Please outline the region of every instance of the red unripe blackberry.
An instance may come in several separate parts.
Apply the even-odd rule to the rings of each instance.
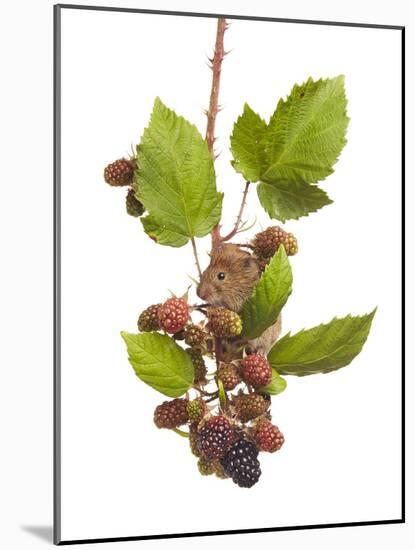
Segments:
[[[250,394],[245,394],[239,395],[235,398],[234,403],[236,413],[239,420],[243,423],[247,422],[254,419],[263,414],[268,410],[269,404],[263,397],[264,396],[254,393]]]
[[[201,353],[198,349],[192,348],[186,348],[185,352],[186,351],[190,357],[194,368],[194,383],[199,384],[205,384],[207,380],[206,381],[207,368],[203,357]]]
[[[280,431],[277,426],[273,425],[270,421],[266,420],[261,420],[258,424],[254,429],[253,434],[253,438],[257,446],[260,450],[272,453],[280,449],[284,442],[284,436]]]
[[[253,243],[253,250],[256,255],[261,258],[270,258],[276,253],[280,245],[283,244],[287,255],[295,255],[298,251],[297,241],[293,234],[285,232],[280,226],[274,226],[268,228],[262,232],[258,233],[255,237]]]
[[[188,422],[189,419],[187,409],[188,400],[178,398],[171,401],[166,401],[156,407],[154,414],[154,422],[158,428],[164,428],[171,429],[176,428]]]
[[[158,311],[158,317],[160,325],[167,333],[173,334],[182,330],[188,321],[189,319],[189,308],[186,300],[182,298],[172,297],[161,305]]]
[[[234,436],[234,430],[229,420],[223,416],[214,416],[205,421],[202,426],[198,428],[198,445],[200,450],[205,457],[210,459],[221,458],[232,444]]]
[[[227,391],[232,390],[241,382],[241,378],[239,374],[236,366],[232,364],[220,363],[220,364],[217,370],[216,378],[221,380],[224,388]]]
[[[238,336],[242,331],[242,321],[237,313],[226,308],[220,307],[208,307],[208,313],[209,329],[214,336],[228,338]]]
[[[128,214],[134,217],[139,217],[144,213],[145,209],[142,203],[135,197],[135,193],[134,189],[130,188],[127,193],[126,200],[126,210]]]
[[[117,160],[106,167],[104,171],[104,178],[107,183],[112,186],[121,186],[130,185],[133,183],[135,166],[135,162],[124,158]]]
[[[255,387],[267,386],[272,380],[272,369],[269,363],[265,357],[259,354],[252,354],[246,356],[241,362],[241,374],[243,379],[249,384]]]
[[[150,306],[143,311],[140,315],[137,323],[139,331],[144,332],[158,331],[161,327],[158,318],[158,310],[161,304],[156,304]]]
[[[253,442],[241,439],[233,444],[222,459],[221,463],[226,474],[231,477],[234,483],[241,487],[249,488],[258,482],[261,473],[260,464],[257,457],[258,455],[258,450]]]

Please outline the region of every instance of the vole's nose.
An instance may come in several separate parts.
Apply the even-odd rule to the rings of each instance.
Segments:
[[[208,293],[207,292],[205,287],[201,284],[199,284],[196,291],[198,296],[203,300],[207,300]]]

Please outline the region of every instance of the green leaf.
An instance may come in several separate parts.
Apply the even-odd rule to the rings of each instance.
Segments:
[[[154,216],[149,215],[139,218],[142,224],[147,235],[151,238],[157,243],[163,245],[174,247],[180,247],[184,245],[188,242],[188,238],[175,232],[168,229],[164,226],[160,224],[158,224]]]
[[[243,113],[237,120],[234,125],[231,140],[231,149],[234,160],[232,164],[236,171],[242,173],[245,179],[251,182],[255,182],[259,180],[265,163],[265,156],[263,140],[267,127],[266,122],[245,103]]]
[[[337,160],[346,142],[345,136],[348,122],[344,84],[344,75],[335,78],[315,81],[311,78],[301,85],[295,84],[286,101],[281,99],[269,123],[264,141],[268,168],[263,173],[263,181],[272,182],[280,181],[314,183],[323,179],[333,172],[333,166]]]
[[[266,386],[259,388],[258,391],[271,395],[276,395],[282,392],[286,389],[287,383],[285,379],[280,376],[278,372],[274,369],[272,369],[272,379],[270,383]]]
[[[194,377],[194,369],[189,355],[169,336],[155,333],[134,334],[124,332],[120,333],[126,344],[130,362],[137,376],[144,382],[163,394],[170,397],[178,397],[182,395],[191,387]]]
[[[195,126],[190,123],[165,106],[160,99],[156,98],[149,125],[144,131],[141,142],[137,148],[137,160],[138,168],[136,172],[138,198],[142,202],[149,213],[164,230],[173,232],[182,238],[201,237],[207,235],[220,220],[222,204],[222,194],[217,192],[213,162],[206,143]],[[172,240],[170,233],[166,238],[171,244]]]
[[[268,355],[268,359],[272,366],[281,374],[303,376],[318,373],[327,373],[348,365],[360,352],[368,336],[376,309],[364,316],[349,316],[339,319],[335,318],[327,324],[323,324],[313,328],[301,331],[293,336],[287,334],[275,344]]]
[[[245,302],[241,312],[243,327],[242,336],[248,339],[252,339],[258,337],[269,327],[275,323],[292,290],[292,271],[283,246],[280,246],[277,252],[272,259],[254,288],[251,297]]]
[[[287,219],[297,219],[310,213],[315,212],[324,206],[333,202],[324,191],[315,185],[311,185],[303,182],[286,182],[280,181],[274,184],[260,183],[257,187],[257,191],[258,197],[264,209],[272,219],[276,219],[284,223]]]

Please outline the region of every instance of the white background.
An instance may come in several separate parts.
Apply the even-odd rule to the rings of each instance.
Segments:
[[[14,541],[18,547],[32,547],[43,542],[31,537],[20,526],[48,525],[50,523],[50,489],[46,490],[51,481],[51,220],[49,214],[51,209],[50,185],[51,168],[47,148],[50,144],[50,102],[51,102],[50,75],[50,35],[47,34],[51,19],[46,4],[38,2],[39,12],[27,12],[24,18],[21,11],[18,30],[19,44],[15,52],[17,60],[8,59],[12,76],[9,81],[18,79],[14,93],[6,101],[6,114],[10,117],[6,145],[15,137],[14,150],[7,150],[11,170],[4,178],[10,198],[1,203],[6,206],[1,220],[11,224],[1,233],[6,236],[6,283],[3,286],[6,289],[2,302],[6,304],[7,317],[5,318],[5,357],[2,363],[17,393],[6,391],[1,405],[4,406],[5,434],[8,436],[4,447],[14,452],[5,456],[4,479],[1,487],[5,487],[8,496],[2,517],[8,525],[3,532],[13,540],[7,544],[12,547]],[[347,407],[361,406],[363,400],[366,405],[365,416],[359,419],[370,428],[364,439],[360,429],[353,433],[353,438],[357,437],[357,448],[367,445],[365,438],[373,438],[370,447],[379,445],[384,451],[385,444],[375,442],[378,435],[385,432],[379,425],[379,414],[384,422],[386,416],[376,406],[382,399],[371,395],[367,380],[362,373],[375,367],[370,360],[371,349],[379,360],[376,343],[369,342],[360,359],[352,367],[329,377],[317,377],[296,383],[291,382],[286,394],[279,399],[280,422],[291,440],[279,457],[271,457],[265,466],[264,479],[271,474],[276,463],[284,473],[283,488],[287,497],[289,484],[286,479],[300,450],[305,448],[308,436],[296,428],[307,423],[309,426],[318,426],[320,432],[325,425],[325,436],[328,435],[333,443],[331,453],[336,453],[339,445],[344,449],[344,437],[338,437],[338,432],[349,428],[352,421],[343,414]],[[364,286],[369,277],[370,283],[364,296],[359,291],[356,302],[352,302],[350,293],[345,297],[338,293],[337,285],[323,285],[330,299],[318,300],[318,310],[314,313],[310,307],[300,307],[299,303],[302,291],[309,301],[314,289],[316,304],[318,295],[315,284],[308,287],[310,276],[314,284],[321,279],[311,271],[306,278],[302,265],[310,266],[310,258],[314,259],[318,251],[314,244],[318,234],[321,239],[328,236],[323,232],[325,223],[331,227],[343,213],[338,208],[334,215],[328,211],[346,203],[341,193],[352,185],[343,180],[348,172],[341,173],[349,165],[351,142],[343,155],[332,181],[328,181],[327,189],[336,202],[314,217],[318,224],[313,224],[313,218],[293,224],[303,246],[302,257],[298,257],[295,264],[297,285],[296,292],[287,308],[286,325],[295,328],[328,319],[335,313],[368,310],[374,303],[378,303],[378,275],[361,273],[355,281]],[[307,539],[307,546],[331,547],[334,543],[340,546],[339,537],[345,545],[361,540],[363,536],[371,541],[376,537],[378,547],[388,547],[393,539],[395,546],[399,536],[401,541],[399,547],[406,547],[405,526],[243,536],[231,540],[251,545],[256,536],[264,545],[278,543],[283,547],[296,547]],[[381,4],[376,4],[376,20],[368,9],[366,14],[362,5],[355,11],[352,5],[347,8],[349,11],[315,9],[291,6],[288,12],[256,8],[256,14],[310,18],[347,19],[382,23],[408,23],[405,13],[399,13],[397,4],[395,14],[381,10]],[[123,425],[117,422],[119,413],[125,420],[125,412],[136,412],[137,400],[143,398],[147,389],[129,376],[127,383],[128,368],[119,367],[117,374],[124,372],[126,393],[118,404],[124,411],[114,413],[114,402],[107,402],[106,418],[112,418],[107,428],[111,434],[118,430],[118,439],[132,445],[127,423]],[[351,452],[350,457],[355,460],[350,470],[355,471],[357,464],[365,468],[368,478],[366,487],[377,481],[376,488],[380,507],[390,503],[396,511],[396,498],[393,498],[393,487],[390,481],[394,475],[385,474],[381,480],[376,479],[376,472],[371,475],[364,457]],[[319,501],[326,490],[338,494],[336,489],[309,479],[313,477],[296,468],[294,482],[290,483],[291,501],[298,505],[298,492],[301,492],[301,497],[310,499],[313,509],[315,500],[304,494],[302,483],[306,482],[308,489],[313,482],[318,490]],[[386,428],[392,426],[392,432],[387,433],[392,438],[391,447],[394,447],[395,420],[393,416],[396,409],[393,402],[394,377],[390,369],[381,371],[390,378],[388,387],[390,391],[382,396],[385,409],[390,412]],[[154,435],[169,447],[169,456],[179,456],[179,442],[168,434],[158,433],[149,428],[149,437]],[[342,475],[349,475],[336,470],[335,464],[329,464],[325,476],[330,476],[330,485],[341,484],[340,490],[348,490],[342,483]],[[316,397],[319,390],[330,413],[329,419],[320,400],[313,408],[303,407],[311,392]],[[86,453],[92,449],[80,446],[77,459],[83,468],[91,463]],[[365,494],[350,491],[345,498],[359,506]],[[127,217],[128,231],[125,231],[124,251],[120,245],[119,259],[129,250],[127,238],[133,227]],[[345,281],[344,264],[329,267],[333,278],[340,272],[339,279]],[[373,394],[387,389],[385,383],[372,376]],[[307,464],[320,454],[320,448],[314,450],[309,444],[306,450]],[[277,95],[287,93],[292,79],[284,76],[285,85],[279,82]],[[90,407],[89,419],[84,417],[85,424],[91,422],[91,418],[101,422],[99,410]],[[113,192],[109,203],[116,213],[122,201],[120,194],[116,200]],[[383,226],[387,228],[385,239],[389,238],[389,229],[393,222],[385,211]],[[226,483],[216,482],[215,491],[224,486],[228,488],[224,492],[235,495],[235,489]],[[273,495],[266,508],[277,510],[279,493]],[[125,460],[122,464],[120,475],[134,475]],[[196,541],[170,541],[165,543],[178,548]],[[369,252],[365,256],[364,266],[379,261],[375,251],[368,262]],[[82,408],[87,400],[82,387],[79,391],[79,407]],[[379,74],[373,77],[384,94],[384,78]],[[202,480],[205,495],[215,480]],[[114,140],[119,140],[119,147],[126,147],[125,132]],[[108,484],[99,496],[104,508]],[[371,227],[364,227],[372,245],[374,240]],[[267,109],[255,103],[256,93],[252,105],[266,115]],[[393,261],[393,248],[387,247],[387,261]],[[328,517],[335,512],[332,505],[325,520],[344,520],[344,517],[336,519]],[[354,237],[353,256],[359,255],[359,248]],[[357,270],[350,266],[351,287]],[[98,433],[89,434],[102,442],[104,439],[98,429]],[[213,538],[197,541],[200,545],[213,543]],[[102,392],[100,379],[96,380],[93,387]],[[248,5],[238,13],[254,13]],[[36,17],[49,16],[49,20],[38,23]],[[184,2],[176,6],[184,10],[191,7]],[[344,245],[347,235],[336,232]],[[16,102],[16,110],[10,110],[10,99]],[[115,453],[110,436],[106,445]],[[357,224],[359,212],[352,214],[352,220]],[[78,502],[80,507],[84,498],[84,486]],[[22,177],[20,168],[24,159],[26,168]],[[381,206],[377,198],[373,202],[374,210]],[[115,484],[108,474],[105,478],[105,483]],[[195,473],[191,486],[196,487],[198,478]],[[392,465],[394,459],[393,451],[387,452]],[[364,174],[378,174],[376,167]],[[384,150],[379,153],[379,161],[385,157]],[[300,324],[297,311],[308,318],[302,318]],[[105,300],[99,318],[105,314]],[[359,378],[352,380],[359,366]],[[392,497],[384,502],[383,496],[387,493]],[[381,135],[383,124],[378,125],[377,131]],[[287,467],[282,468],[282,462],[290,460]],[[336,385],[341,385],[341,392],[336,393]],[[214,539],[229,544],[229,539]],[[216,6],[209,4],[209,11],[214,11]],[[5,35],[10,40],[16,40],[16,36]],[[356,173],[362,179],[361,166]],[[374,216],[379,221],[381,216],[375,211]],[[333,430],[334,423],[343,430]],[[100,473],[91,479],[91,484],[99,477]],[[212,513],[210,513],[209,528],[215,527],[211,524]],[[150,7],[167,7],[161,3]],[[111,299],[111,291],[103,296]],[[139,404],[145,410],[147,404],[144,402]],[[181,109],[189,118],[196,118]],[[318,225],[313,236],[313,225]],[[380,368],[385,369],[380,357]],[[121,501],[115,503],[120,510]],[[139,494],[136,492],[137,503],[139,504]],[[255,497],[249,499],[250,507]],[[2,51],[10,51],[10,45]],[[113,154],[114,146],[107,154]],[[137,131],[134,123],[132,133]],[[375,471],[377,465],[370,464]],[[288,67],[283,68],[285,76]],[[301,402],[301,408],[294,406]],[[306,411],[301,416],[298,411]],[[290,505],[289,498],[284,503]],[[119,295],[122,301],[122,289]],[[325,282],[329,280],[328,272]],[[174,284],[166,283],[170,287]]]
[[[400,72],[400,32],[233,20],[225,38],[230,53],[224,62],[221,101],[224,107],[218,118],[216,151],[222,151],[216,168],[219,188],[225,191],[224,221],[233,222],[245,182],[230,166],[229,135],[245,100],[268,119],[281,95],[288,93],[293,82],[345,73],[350,118],[349,141],[336,170],[325,185],[335,203],[319,213],[286,226],[298,236],[301,251],[293,261],[295,291],[283,316],[284,327],[295,331],[349,313],[364,313],[379,308],[367,346],[351,367],[333,375],[301,379],[289,378],[287,392],[273,400],[274,419],[286,435],[286,444],[280,454],[262,456],[263,479],[251,491],[240,491],[231,483],[201,477],[184,440],[171,433],[154,430],[151,414],[162,397],[138,381],[129,365],[120,330],[135,332],[138,311],[169,296],[168,289],[183,295],[189,282],[186,273],[194,273],[190,244],[179,250],[158,246],[143,234],[140,223],[124,214],[124,190],[113,190],[102,181],[102,167],[137,142],[148,120],[155,95],[204,130],[206,121],[201,108],[207,104],[211,74],[204,62],[215,37],[216,21],[211,19],[72,10],[62,12],[62,540],[74,539],[388,519],[400,518],[400,335]],[[246,216],[264,227],[270,223],[251,190]],[[179,493],[203,495],[200,502],[184,511],[175,501]],[[209,236],[199,246],[206,264]],[[385,73],[390,76],[379,88],[372,83]]]

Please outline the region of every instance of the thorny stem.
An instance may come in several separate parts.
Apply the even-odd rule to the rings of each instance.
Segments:
[[[229,240],[236,235],[240,226],[244,209],[245,208],[247,196],[250,184],[250,182],[246,181],[245,187],[239,212],[234,227],[230,233],[220,239],[224,242]]]
[[[215,157],[213,149],[215,138],[215,128],[216,118],[218,111],[218,103],[220,84],[221,68],[223,59],[225,54],[224,47],[224,34],[228,26],[226,20],[223,18],[219,18],[217,24],[217,30],[214,54],[212,59],[211,57],[212,81],[209,108],[207,112],[207,120],[206,141],[210,152],[213,158]]]
[[[215,139],[215,128],[216,118],[218,111],[218,102],[220,86],[221,68],[223,59],[225,54],[224,45],[224,34],[227,28],[227,23],[225,18],[218,18],[214,56],[211,60],[212,80],[209,107],[207,114],[207,121],[206,140],[209,151],[215,161],[215,156],[213,148]],[[215,354],[217,367],[222,357],[222,344],[220,339],[215,336]],[[212,249],[220,239],[220,225],[218,224],[212,231],[211,235],[212,239]]]
[[[217,393],[219,392],[215,392],[215,395],[211,397],[210,398],[205,400],[205,403],[208,403],[217,399],[219,394]]]
[[[202,276],[202,274],[201,269],[199,261],[197,249],[196,244],[194,237],[192,237],[191,240],[192,247],[195,260],[198,272],[199,278],[200,280]]]

